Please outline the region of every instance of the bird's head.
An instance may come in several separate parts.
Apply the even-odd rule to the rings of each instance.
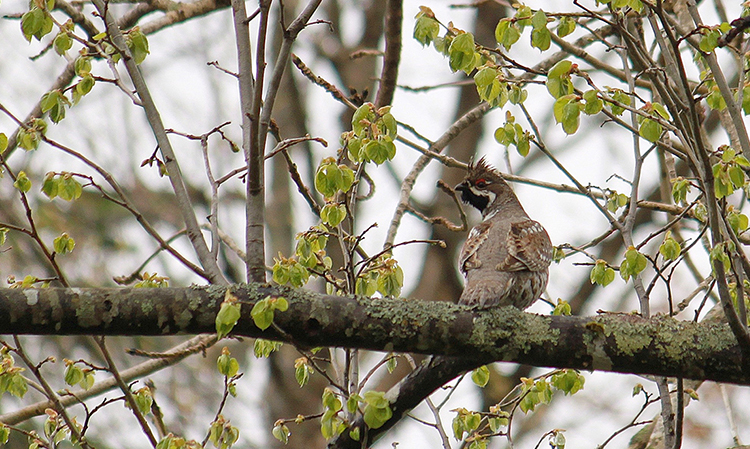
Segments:
[[[484,216],[496,210],[499,205],[507,201],[517,201],[515,196],[510,187],[503,179],[499,172],[487,163],[483,157],[475,163],[470,163],[467,174],[464,180],[455,187],[455,190],[460,191],[462,201],[478,209]]]

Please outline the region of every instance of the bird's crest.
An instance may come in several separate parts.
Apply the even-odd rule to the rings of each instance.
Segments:
[[[472,161],[469,163],[468,170],[468,178],[476,180],[484,176],[490,176],[502,179],[501,173],[486,161],[485,157],[481,157],[477,162]]]

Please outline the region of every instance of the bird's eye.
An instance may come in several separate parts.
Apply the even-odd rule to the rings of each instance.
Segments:
[[[488,182],[483,178],[481,178],[475,181],[475,186],[479,188],[483,188],[487,186],[488,184]]]

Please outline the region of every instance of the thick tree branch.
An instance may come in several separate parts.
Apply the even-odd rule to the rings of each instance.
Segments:
[[[249,284],[231,287],[243,303],[242,317],[234,330],[234,335],[280,340],[292,339],[297,346],[329,346],[456,356],[477,361],[505,361],[540,366],[679,377],[750,385],[750,374],[742,371],[740,350],[728,325],[685,322],[659,316],[648,320],[635,315],[605,314],[593,317],[563,317],[528,314],[510,307],[476,313],[464,306],[415,300],[354,298],[326,295],[263,284]],[[215,316],[224,298],[225,287],[194,287],[184,288],[142,289],[0,289],[0,330],[9,334],[173,335],[213,332]],[[249,314],[253,304],[269,295],[286,297],[290,310],[276,314],[275,323],[284,335],[271,329],[259,331]]]

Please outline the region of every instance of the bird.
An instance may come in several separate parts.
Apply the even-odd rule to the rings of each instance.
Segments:
[[[459,267],[466,279],[465,286],[458,303],[481,309],[512,305],[522,310],[532,305],[546,289],[553,249],[548,233],[542,225],[529,217],[514,192],[498,171],[482,158],[475,163],[470,163],[464,180],[455,187],[456,192],[461,192],[461,199],[481,212],[483,221],[472,228],[460,252]]]

